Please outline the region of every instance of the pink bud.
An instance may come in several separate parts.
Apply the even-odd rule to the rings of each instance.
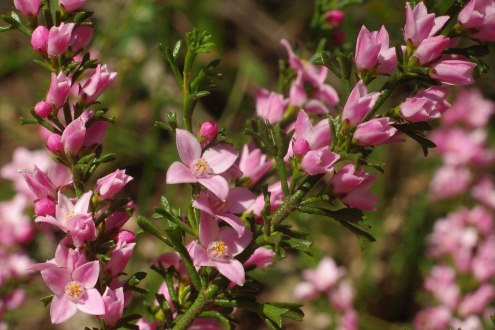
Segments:
[[[442,53],[450,44],[450,39],[442,35],[430,37],[422,41],[415,51],[413,56],[422,66],[437,59]]]
[[[430,76],[433,78],[438,80],[443,83],[451,85],[465,85],[472,84],[474,81],[472,74],[473,69],[477,66],[475,63],[469,61],[465,56],[457,55],[443,55],[440,60],[433,64],[430,71]]]
[[[66,76],[62,71],[57,76],[52,72],[50,87],[46,97],[46,101],[54,106],[57,110],[61,108],[65,102],[69,94],[71,86],[71,82],[70,78]]]
[[[450,108],[450,104],[446,100],[449,89],[444,86],[434,86],[419,92],[414,97],[406,99],[406,101],[400,105],[400,112],[402,117],[411,122],[425,121],[431,118],[439,118],[443,112]]]
[[[86,2],[88,0],[59,0],[60,6],[67,12],[71,12],[76,10],[83,6]]]
[[[34,210],[36,216],[55,216],[55,211],[56,207],[55,202],[50,199],[46,198],[42,199],[35,203]]]
[[[75,24],[73,23],[62,23],[57,27],[55,26],[50,29],[48,37],[48,43],[47,52],[49,57],[53,57],[61,55],[65,53],[68,49],[71,38],[72,32],[74,28]]]
[[[293,151],[295,155],[304,155],[311,149],[307,140],[301,139],[302,140],[298,140],[293,143]]]
[[[65,153],[76,155],[78,154],[82,147],[85,139],[86,132],[85,121],[80,117],[79,117],[68,125],[65,129],[61,137],[61,141],[64,147]]]
[[[79,247],[83,246],[85,242],[90,242],[96,238],[96,230],[94,221],[90,214],[76,214],[69,220],[67,225],[68,231],[71,235],[74,246]]]
[[[200,129],[199,134],[203,141],[207,142],[205,143],[207,144],[214,140],[217,134],[218,134],[219,128],[217,124],[213,121],[210,120],[203,123],[201,125]]]
[[[126,266],[132,254],[135,244],[135,236],[132,232],[126,231],[121,231],[117,236],[116,247],[108,254],[111,259],[105,266],[105,271],[109,273],[113,276],[116,276],[122,272]]]
[[[123,189],[123,187],[133,179],[133,178],[125,173],[125,170],[117,170],[102,178],[98,179],[95,190],[100,196],[100,199],[105,200],[110,199]]]
[[[34,110],[36,114],[37,115],[42,118],[46,118],[47,117],[51,114],[52,110],[52,109],[51,105],[47,102],[43,100],[39,102],[35,105]]]
[[[34,171],[23,171],[21,172],[23,176],[26,183],[36,196],[39,199],[50,197],[55,198],[56,190],[52,182],[46,172],[41,171],[35,164]]]
[[[134,233],[130,231],[126,230],[121,230],[116,236],[115,234],[114,241],[117,242],[124,242],[129,244],[130,243],[135,243],[136,241],[136,237]]]
[[[63,151],[63,144],[61,141],[61,136],[57,134],[53,133],[48,137],[46,144],[47,144],[47,148],[53,153],[56,154]]]
[[[122,317],[123,312],[124,308],[124,292],[122,287],[116,288],[118,289],[112,290],[108,286],[102,296],[105,306],[105,314],[100,317],[104,320],[105,324],[111,326],[109,327],[114,327],[117,323]]]
[[[21,12],[24,16],[36,16],[41,6],[41,1],[39,0],[14,0],[14,4],[15,8]]]
[[[32,47],[36,52],[41,53],[46,53],[48,45],[48,39],[49,31],[45,26],[39,25],[33,32],[31,38],[31,43]]]
[[[265,120],[268,120],[272,125],[280,121],[289,103],[287,99],[284,99],[283,95],[272,92],[261,88],[256,91],[256,108],[257,116]]]
[[[88,45],[91,41],[93,36],[93,28],[88,26],[80,25],[74,28],[71,38],[70,43],[71,49],[73,52],[77,52],[83,49],[88,46]]]
[[[324,17],[329,24],[333,26],[337,26],[341,24],[343,21],[345,16],[343,11],[339,10],[330,10],[324,14]]]
[[[354,134],[354,138],[358,144],[364,146],[373,145],[377,145],[395,142],[395,138],[399,131],[391,125],[390,118],[384,117],[370,120],[359,125],[358,126]]]
[[[121,211],[119,212],[115,212],[108,216],[105,221],[105,230],[108,232],[113,231],[119,229],[128,221],[130,217],[128,213],[126,212]]]

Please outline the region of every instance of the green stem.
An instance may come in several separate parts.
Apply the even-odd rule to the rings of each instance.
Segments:
[[[183,117],[184,123],[186,130],[192,132],[192,119],[194,104],[191,94],[191,87],[190,83],[192,66],[196,55],[194,50],[191,50],[191,45],[188,45],[188,49],[186,55],[184,64],[183,77],[182,94],[183,92]]]

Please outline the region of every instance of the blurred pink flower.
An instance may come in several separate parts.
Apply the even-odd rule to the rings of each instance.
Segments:
[[[458,20],[462,27],[469,31],[473,31],[472,38],[484,41],[495,41],[495,19],[493,13],[495,10],[495,2],[488,0],[470,0],[464,7],[458,16]]]

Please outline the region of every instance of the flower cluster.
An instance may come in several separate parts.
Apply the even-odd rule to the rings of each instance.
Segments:
[[[494,194],[493,182],[488,174],[488,165],[493,164],[493,153],[487,144],[485,127],[495,108],[494,103],[483,98],[478,90],[460,90],[455,102],[442,119],[442,126],[431,134],[438,146],[438,150],[442,156],[444,165],[436,172],[432,182],[430,192],[433,199],[440,200],[454,198],[471,190],[471,194],[479,204],[469,209],[464,207],[436,221],[432,233],[428,239],[428,253],[436,263],[425,280],[424,287],[435,299],[435,303],[422,310],[416,317],[415,324],[417,329],[439,330],[449,327],[467,329],[483,329],[490,322],[489,317],[493,312],[495,300],[495,287],[493,283],[495,276],[495,269],[492,265],[495,258],[495,235],[494,204],[491,205],[489,196]]]

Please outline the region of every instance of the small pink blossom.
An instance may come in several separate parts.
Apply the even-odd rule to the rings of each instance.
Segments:
[[[458,20],[462,27],[473,32],[470,37],[483,41],[495,41],[495,20],[493,14],[495,10],[495,3],[490,0],[470,0],[464,7],[458,16]]]
[[[55,154],[60,153],[64,151],[64,146],[61,140],[61,135],[55,133],[51,133],[48,137],[46,143],[47,148],[53,153]]]
[[[272,124],[276,124],[282,119],[283,115],[289,104],[288,100],[284,99],[283,95],[272,92],[262,88],[256,89],[256,113],[258,117],[268,121]]]
[[[327,76],[323,76],[317,81],[310,81],[308,82],[303,79],[303,73],[299,72],[296,78],[292,83],[289,94],[289,102],[291,106],[302,107],[308,112],[320,114],[325,114],[330,113],[334,106],[338,104],[339,98],[337,93],[333,87],[324,83]]]
[[[248,185],[251,186],[257,183],[269,170],[273,165],[273,160],[267,160],[267,156],[262,153],[261,149],[254,148],[250,149],[248,145],[244,145],[242,151],[239,162],[239,168],[242,172],[244,177],[249,177]]]
[[[342,200],[346,204],[352,207],[364,210],[373,210],[379,199],[369,191],[369,189],[375,180],[375,176],[369,173],[365,173],[363,169],[356,171],[354,164],[347,164],[333,176],[330,182],[333,188],[333,190]]]
[[[48,117],[51,113],[52,112],[52,108],[50,104],[47,102],[43,100],[42,100],[35,105],[34,110],[37,116],[44,118]]]
[[[205,144],[209,144],[210,143],[214,140],[218,133],[219,129],[218,125],[214,121],[208,120],[210,121],[203,122],[201,125],[199,133],[200,138]]]
[[[492,101],[484,98],[480,91],[476,89],[461,89],[458,93],[455,101],[452,106],[443,116],[443,123],[447,125],[460,124],[466,124],[474,128],[483,126],[487,124],[491,116],[495,111],[495,103]]]
[[[356,141],[357,144],[364,146],[372,145],[373,146],[397,142],[398,140],[397,138],[399,133],[397,129],[393,127],[390,118],[386,117],[381,117],[383,118],[378,118],[369,120],[358,125],[354,133],[353,137]]]
[[[343,109],[342,118],[343,121],[348,121],[352,126],[356,125],[369,113],[373,106],[376,101],[381,94],[377,92],[368,93],[366,86],[361,79],[355,86],[351,92],[347,101]]]
[[[47,52],[48,44],[48,39],[49,31],[45,26],[41,25],[40,24],[33,32],[31,36],[31,43],[32,47],[36,52],[41,53],[45,53]]]
[[[404,39],[409,42],[411,42],[413,46],[417,47],[424,40],[437,34],[449,19],[449,16],[441,16],[437,17],[432,13],[428,14],[427,9],[424,3],[420,2],[412,9],[409,2],[406,2],[406,22],[404,30]]]
[[[439,60],[431,65],[430,73],[429,73],[432,78],[436,79],[445,84],[459,86],[472,84],[474,81],[473,74],[473,70],[476,66],[474,62],[469,61],[467,57],[460,55],[443,55]]]
[[[105,309],[105,313],[101,317],[104,321],[106,325],[108,325],[112,327],[116,325],[118,321],[122,318],[124,307],[124,292],[122,287],[116,288],[118,289],[113,290],[107,287],[102,297],[104,303]]]
[[[471,173],[467,168],[455,166],[446,165],[436,171],[430,184],[430,197],[434,200],[438,200],[450,198],[462,194],[467,190],[471,180]]]
[[[68,49],[70,43],[72,32],[75,26],[75,23],[62,23],[58,26],[54,26],[50,29],[48,37],[47,48],[47,53],[49,57],[53,57],[61,55],[65,53]]]
[[[63,133],[61,137],[61,142],[64,147],[64,152],[68,154],[77,155],[82,148],[83,147],[86,135],[86,121],[82,116],[77,118],[69,124],[68,124]]]
[[[100,200],[107,200],[112,198],[122,190],[133,178],[125,173],[125,170],[117,170],[97,180],[95,191],[99,196]]]
[[[84,95],[86,103],[94,103],[97,99],[112,82],[116,77],[118,73],[109,71],[106,65],[99,64],[96,68],[94,72],[82,86],[82,91],[80,92]]]
[[[318,67],[296,56],[288,41],[282,38],[281,43],[285,47],[288,54],[288,59],[289,65],[299,74],[300,72],[302,81],[310,83],[313,85],[321,84],[326,78],[328,74],[328,69],[325,67]]]
[[[400,105],[400,112],[402,117],[411,122],[425,121],[434,118],[439,118],[450,106],[446,99],[449,89],[445,87],[432,87],[419,92],[413,98],[407,98],[405,102]]]
[[[187,131],[180,129],[176,129],[176,136],[177,148],[181,162],[175,161],[169,168],[167,172],[166,181],[169,184],[186,183],[199,183],[216,195],[222,200],[226,200],[229,191],[228,182],[220,174],[228,170],[234,163],[238,156],[235,150],[231,147],[227,145],[218,145],[210,148],[202,152],[200,144],[194,135]]]
[[[390,74],[396,70],[397,66],[397,58],[394,46],[389,48],[389,36],[387,31],[383,25],[380,30],[371,32],[364,26],[362,26],[357,39],[355,54],[355,62],[356,66],[359,71],[365,70],[369,71],[373,71],[379,74]]]
[[[85,4],[87,0],[59,0],[60,6],[67,12],[71,12],[76,10],[80,8]]]
[[[215,267],[223,275],[231,281],[240,286],[244,285],[245,279],[245,271],[243,266],[239,261],[234,258],[246,248],[251,241],[252,235],[251,231],[246,231],[243,236],[239,237],[237,233],[230,227],[225,227],[219,228],[218,223],[209,219],[202,218],[200,224],[200,237],[199,242],[193,241],[189,247],[189,252],[196,267]]]
[[[284,195],[281,187],[281,183],[282,182],[278,181],[268,186],[268,191],[270,194],[270,212],[274,211],[283,203]],[[264,195],[260,194],[256,199],[255,203],[248,208],[247,212],[252,212],[256,217],[260,217],[265,205]]]
[[[36,202],[34,206],[34,212],[36,216],[55,216],[55,214],[56,206],[54,201],[50,199],[46,198],[45,198]]]
[[[253,253],[248,260],[247,259],[244,263],[245,266],[253,265],[257,268],[263,268],[273,263],[275,257],[275,253],[273,250],[266,248],[262,247],[258,247]]]
[[[37,16],[37,15],[41,7],[41,1],[39,0],[14,0],[14,4],[15,8],[21,12],[24,16],[32,16],[30,17]]]
[[[133,250],[136,244],[136,239],[135,234],[129,231],[124,230],[119,232],[114,240],[115,240],[116,246],[113,250],[109,252],[110,261],[106,263],[105,267],[105,271],[113,276],[117,276],[121,274],[124,270],[126,266],[132,255]]]
[[[345,17],[345,15],[343,11],[339,10],[328,10],[324,15],[325,20],[331,25],[334,26],[339,26],[343,21]]]
[[[70,91],[71,86],[71,82],[70,78],[66,76],[62,71],[57,76],[52,72],[50,87],[46,97],[46,102],[52,105],[55,109],[59,109],[63,106],[66,101]]]
[[[474,314],[479,314],[483,313],[486,309],[492,302],[495,297],[495,287],[490,284],[484,284],[476,290],[466,295],[466,296],[460,304],[459,307],[459,314],[464,317]]]

